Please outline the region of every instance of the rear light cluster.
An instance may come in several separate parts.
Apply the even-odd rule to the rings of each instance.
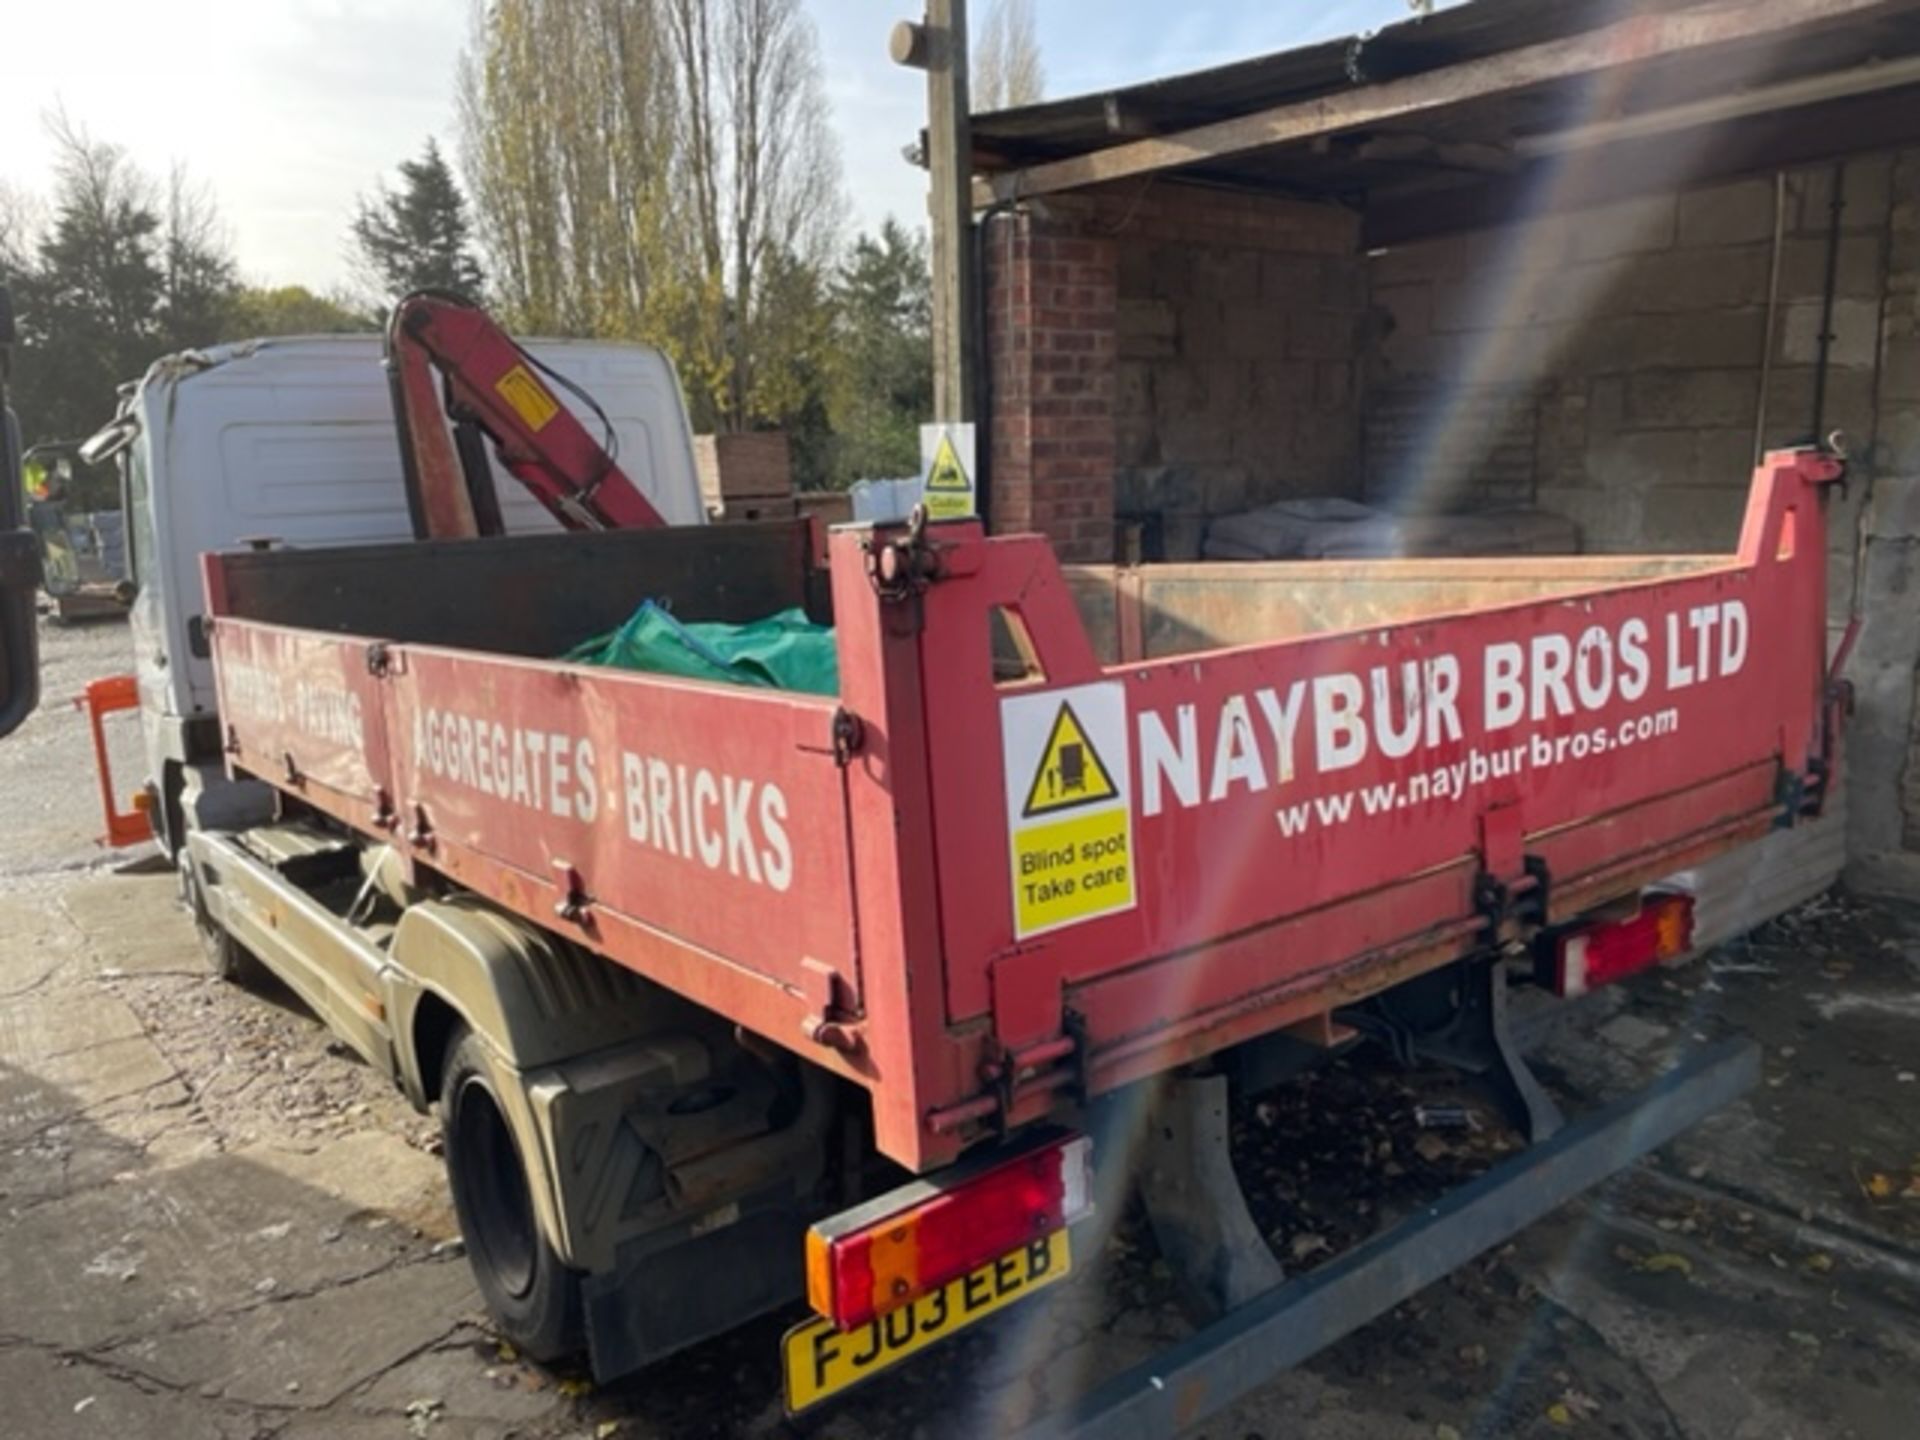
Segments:
[[[1549,983],[1556,994],[1568,997],[1579,996],[1683,954],[1693,947],[1693,897],[1679,893],[1647,897],[1636,915],[1620,921],[1608,922],[1561,934],[1555,944]]]
[[[1049,1142],[1013,1158],[993,1161],[952,1181],[919,1181],[810,1229],[805,1250],[810,1305],[844,1332],[863,1325],[1079,1220],[1092,1210],[1091,1141],[1083,1135]]]

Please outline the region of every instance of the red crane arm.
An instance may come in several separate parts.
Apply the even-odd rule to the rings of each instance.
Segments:
[[[666,520],[552,390],[549,379],[567,385],[518,345],[480,308],[453,296],[420,291],[403,299],[395,308],[387,330],[387,358],[411,516],[418,538],[461,538],[504,533],[480,434],[490,437],[502,463],[566,528],[594,530],[661,527]],[[436,370],[444,382],[444,415],[455,424],[452,438],[442,420],[442,401],[435,387]]]

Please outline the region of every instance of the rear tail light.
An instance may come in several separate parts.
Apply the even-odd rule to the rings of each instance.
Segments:
[[[1667,894],[1647,898],[1637,914],[1624,920],[1598,924],[1559,935],[1551,962],[1550,985],[1556,994],[1573,998],[1687,952],[1692,947],[1693,898],[1683,894]]]
[[[806,1253],[809,1302],[842,1331],[855,1328],[1079,1220],[1092,1210],[1091,1142],[1085,1135],[1050,1141],[1012,1158],[992,1158],[949,1179],[918,1181],[809,1229]]]

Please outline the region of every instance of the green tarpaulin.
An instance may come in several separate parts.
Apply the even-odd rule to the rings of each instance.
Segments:
[[[833,629],[810,622],[796,607],[748,624],[681,621],[650,600],[617,630],[582,644],[565,657],[568,661],[689,678],[826,695],[838,695],[838,671]]]

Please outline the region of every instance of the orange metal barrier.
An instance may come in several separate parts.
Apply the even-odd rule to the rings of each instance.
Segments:
[[[128,811],[117,809],[103,718],[113,712],[139,708],[139,699],[136,678],[131,674],[110,676],[89,683],[83,695],[74,700],[75,707],[86,711],[92,736],[98,780],[107,829],[100,842],[115,849],[136,845],[154,838],[149,811],[152,799],[144,789],[133,793]]]

